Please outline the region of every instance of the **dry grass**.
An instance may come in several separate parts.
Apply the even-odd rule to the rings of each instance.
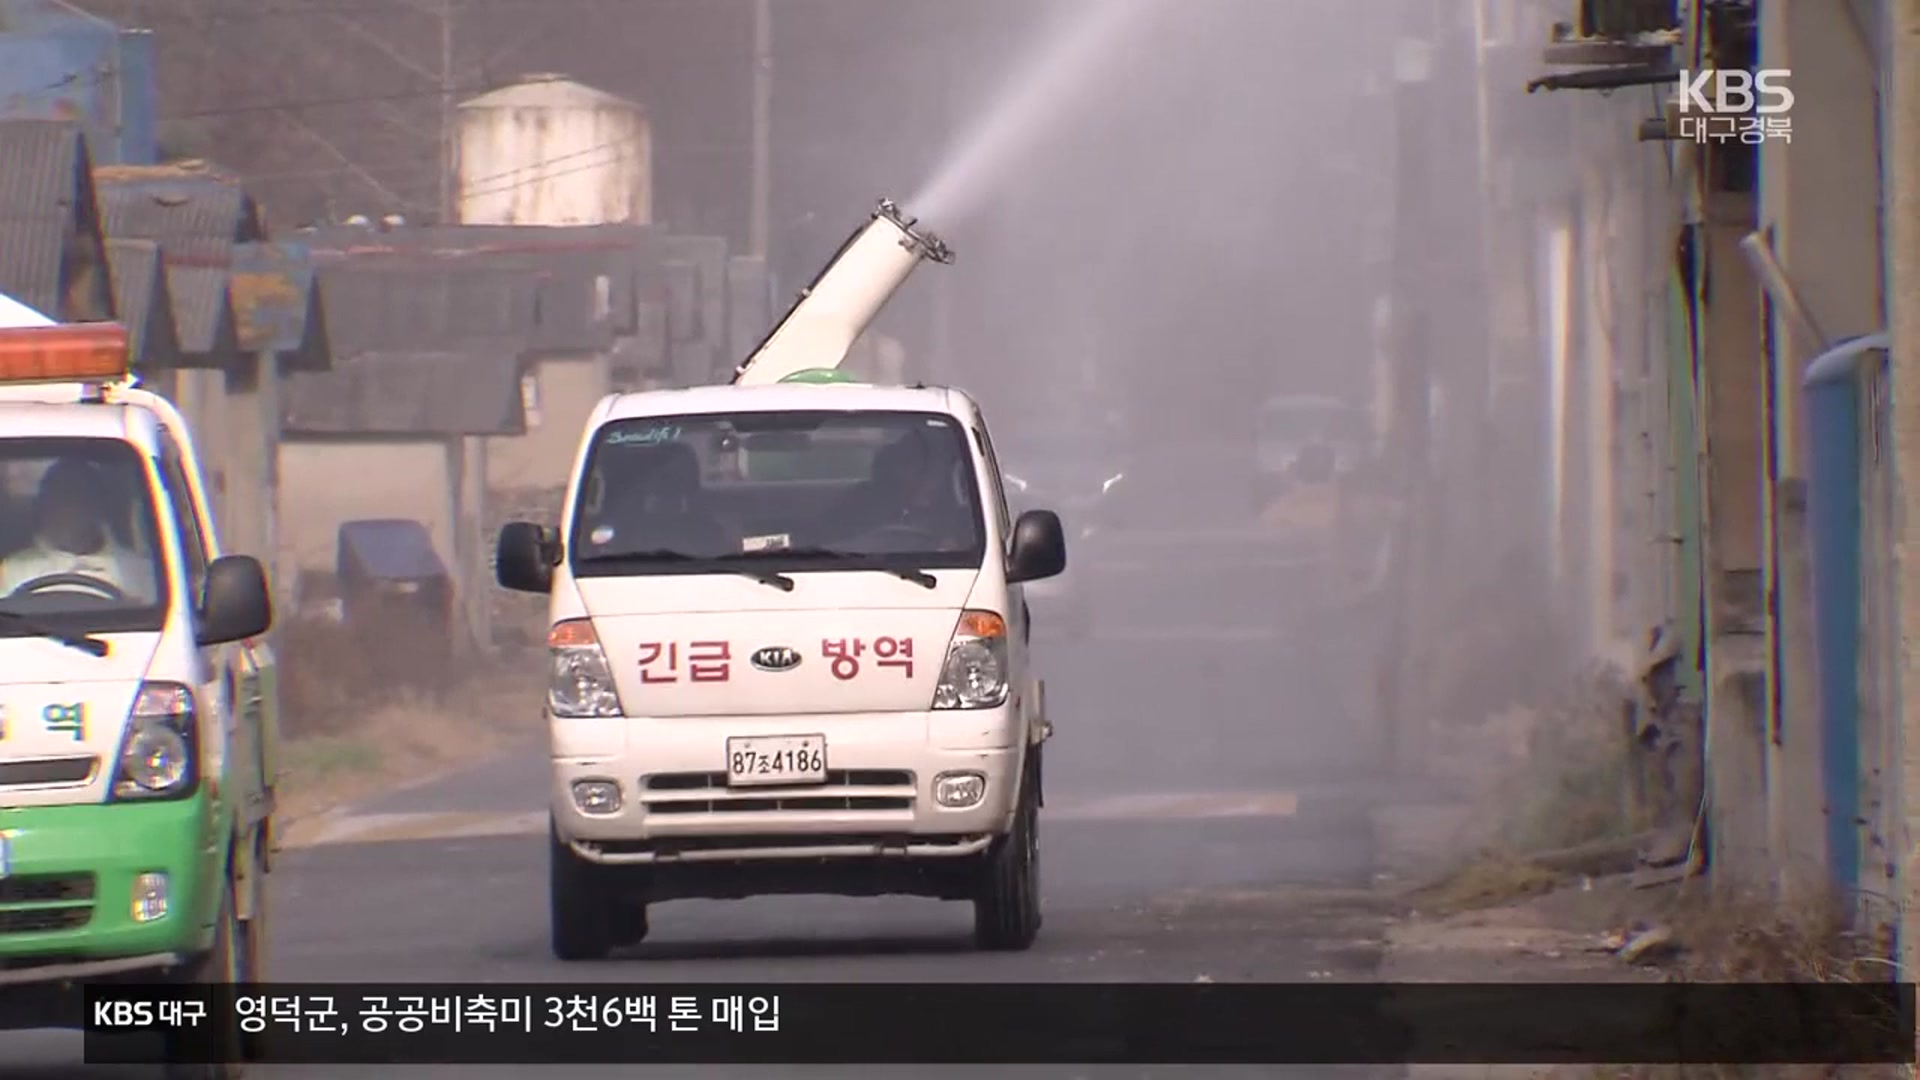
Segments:
[[[1743,900],[1711,895],[1702,881],[1678,895],[1667,918],[1687,952],[1679,973],[1692,982],[1878,982],[1890,978],[1891,942],[1875,934],[1860,934],[1847,930],[1839,906],[1827,899],[1807,900],[1794,907],[1769,900]]]
[[[1796,903],[1715,893],[1706,879],[1691,879],[1659,913],[1680,951],[1668,964],[1667,977],[1673,981],[1708,983],[1860,983],[1889,981],[1892,973],[1890,940],[1885,935],[1847,931],[1841,906],[1830,898],[1804,898]],[[1760,1077],[1800,1080],[1843,1077],[1876,1080],[1913,1077],[1915,1067],[1902,1064],[1854,1065],[1807,1065],[1679,1065],[1594,1068],[1583,1075],[1631,1080],[1683,1080]],[[1863,1027],[1886,1025],[1903,1037],[1913,1036],[1892,1013],[1857,1017]]]
[[[375,637],[320,618],[289,619],[276,630],[276,653],[280,665],[279,684],[285,737],[296,738],[342,733],[364,727],[366,714],[387,705],[416,703],[418,699],[435,699],[457,691],[461,682],[436,640],[429,645],[424,634],[389,632]]]
[[[1631,752],[1620,723],[1620,689],[1597,678],[1555,708],[1545,712],[1533,728],[1527,749],[1528,767],[1506,785],[1507,804],[1513,808],[1500,831],[1505,845],[1522,852],[1546,851],[1630,837],[1648,826],[1631,800]]]
[[[1596,682],[1569,696],[1557,709],[1508,711],[1488,722],[1480,745],[1468,748],[1485,769],[1481,806],[1488,823],[1480,849],[1451,872],[1414,892],[1424,910],[1458,911],[1499,906],[1551,891],[1575,877],[1579,858],[1568,859],[1568,853],[1629,845],[1646,823],[1638,817],[1630,798],[1630,755],[1618,724],[1617,692]]]
[[[339,626],[311,620],[288,621],[278,641],[282,727],[278,787],[282,817],[289,820],[312,815],[343,802],[402,786],[480,759],[540,731],[540,673],[523,665],[491,663],[437,668],[435,676],[410,685],[392,677],[412,659],[403,642],[362,642]]]
[[[1780,1065],[1692,1064],[1685,1065],[1598,1066],[1580,1070],[1564,1069],[1559,1075],[1569,1080],[1909,1080],[1916,1074],[1913,1066],[1897,1064],[1851,1065],[1786,1064]]]
[[[1509,851],[1489,849],[1442,878],[1412,891],[1408,897],[1421,911],[1441,915],[1501,906],[1548,893],[1566,883],[1566,875],[1550,870]]]
[[[1503,918],[1497,909],[1544,910],[1580,890],[1561,890],[1587,871],[1569,870],[1568,849],[1621,849],[1630,852],[1649,821],[1632,796],[1634,760],[1621,722],[1621,686],[1598,678],[1547,710],[1502,709],[1488,696],[1489,710],[1463,714],[1490,717],[1485,723],[1460,725],[1442,737],[1440,751],[1463,763],[1449,769],[1457,777],[1469,778],[1480,794],[1479,848],[1457,868],[1407,895],[1422,917]],[[1881,937],[1848,933],[1835,905],[1825,901],[1743,901],[1711,893],[1707,879],[1695,878],[1671,890],[1625,890],[1613,926],[1662,927],[1676,947],[1648,976],[1682,982],[1797,983],[1884,982],[1890,978],[1891,945]],[[1506,1074],[1561,1078],[1640,1080],[1753,1077],[1811,1080],[1816,1077],[1911,1078],[1916,1071],[1911,1065],[1689,1066],[1579,1066],[1471,1070],[1482,1077]],[[1497,672],[1466,671],[1469,684],[1497,679]],[[1862,1025],[1897,1024],[1896,1016],[1861,1016]]]

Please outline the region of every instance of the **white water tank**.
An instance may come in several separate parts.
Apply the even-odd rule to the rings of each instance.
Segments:
[[[637,104],[558,75],[540,73],[460,104],[457,150],[459,224],[567,226],[652,223],[651,130],[644,109]]]

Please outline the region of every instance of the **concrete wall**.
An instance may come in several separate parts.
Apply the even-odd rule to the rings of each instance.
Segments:
[[[222,523],[224,543],[230,552],[255,556],[269,569],[278,597],[291,600],[291,582],[282,580],[277,567],[279,494],[276,449],[280,440],[281,384],[277,359],[269,352],[251,360],[241,372],[226,377],[221,400],[227,516]]]
[[[1680,141],[1631,144],[1648,111],[1646,95],[1561,91],[1533,108],[1568,132],[1512,126],[1508,152],[1526,161],[1538,302],[1533,340],[1548,386],[1539,396],[1544,435],[1534,441],[1551,498],[1545,524],[1559,601],[1587,651],[1622,652],[1656,619],[1676,626],[1683,688],[1706,699],[1708,825],[1715,887],[1790,901],[1832,885],[1884,896],[1904,887],[1891,875],[1906,862],[1904,793],[1893,777],[1903,754],[1895,676],[1902,640],[1888,597],[1896,585],[1891,441],[1904,432],[1888,416],[1885,384],[1867,380],[1862,505],[1861,762],[1822,762],[1824,718],[1816,691],[1802,376],[1806,362],[1826,346],[1885,327],[1883,149],[1881,41],[1872,3],[1772,0],[1761,6],[1759,68],[1791,70],[1791,139],[1770,139],[1758,149],[1758,192],[1719,191],[1714,178],[1731,149]],[[1835,880],[1827,843],[1830,788],[1860,789],[1861,880]],[[1783,274],[1758,269],[1742,241],[1768,244]],[[1675,56],[1680,66],[1701,66],[1690,39]],[[1676,261],[1676,243],[1692,242],[1696,254]]]
[[[1715,885],[1742,892],[1771,885],[1772,876],[1766,821],[1768,725],[1767,646],[1763,581],[1766,555],[1764,510],[1765,376],[1761,345],[1760,288],[1737,246],[1754,227],[1754,199],[1745,195],[1727,193],[1708,196],[1705,235],[1711,290],[1706,307],[1701,389],[1706,440],[1706,584],[1708,620],[1708,780],[1713,813]]]
[[[357,519],[406,518],[421,520],[431,533],[437,550],[450,567],[454,566],[455,536],[454,482],[444,444],[436,440],[395,440],[387,441],[286,441],[279,448],[279,469],[283,489],[291,494],[284,501],[280,535],[283,564],[297,571],[335,571],[338,527],[344,522]]]
[[[181,370],[174,374],[171,399],[190,427],[201,462],[211,511],[221,535],[223,550],[229,541],[226,532],[226,471],[225,378],[222,372],[202,370]]]
[[[534,364],[529,376],[538,388],[529,396],[525,435],[487,438],[486,480],[489,490],[563,487],[586,423],[595,405],[610,391],[610,365],[604,357],[590,357],[574,359],[545,359]]]
[[[1760,148],[1760,225],[1772,233],[1772,247],[1793,289],[1817,325],[1804,328],[1780,302],[1773,305],[1770,365],[1776,389],[1772,430],[1772,584],[1777,593],[1779,615],[1771,629],[1778,642],[1778,661],[1770,672],[1777,706],[1768,806],[1770,839],[1779,887],[1792,892],[1827,888],[1821,731],[1810,583],[1806,570],[1806,529],[1794,496],[1808,475],[1801,377],[1808,359],[1842,338],[1876,332],[1883,327],[1882,264],[1874,51],[1860,25],[1835,6],[1804,0],[1762,5],[1760,67],[1791,69],[1794,94],[1791,141],[1769,140]]]

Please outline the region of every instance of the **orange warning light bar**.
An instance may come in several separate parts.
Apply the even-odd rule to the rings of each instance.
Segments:
[[[121,381],[131,376],[130,339],[124,327],[114,323],[99,323],[0,329],[0,384],[96,382]]]

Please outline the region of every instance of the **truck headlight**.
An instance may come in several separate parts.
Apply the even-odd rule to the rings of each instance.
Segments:
[[[1007,629],[1005,621],[1000,615],[988,611],[968,610],[962,613],[947,653],[933,703],[934,709],[978,709],[998,707],[1006,701],[1008,689],[1007,669],[1008,663]]]
[[[576,619],[558,623],[550,630],[548,640],[550,654],[548,708],[551,716],[567,718],[621,717],[624,713],[605,654],[590,620]]]
[[[123,800],[181,798],[196,789],[198,776],[196,767],[197,715],[192,689],[180,683],[151,681],[143,683],[136,695],[117,759],[112,797]]]

